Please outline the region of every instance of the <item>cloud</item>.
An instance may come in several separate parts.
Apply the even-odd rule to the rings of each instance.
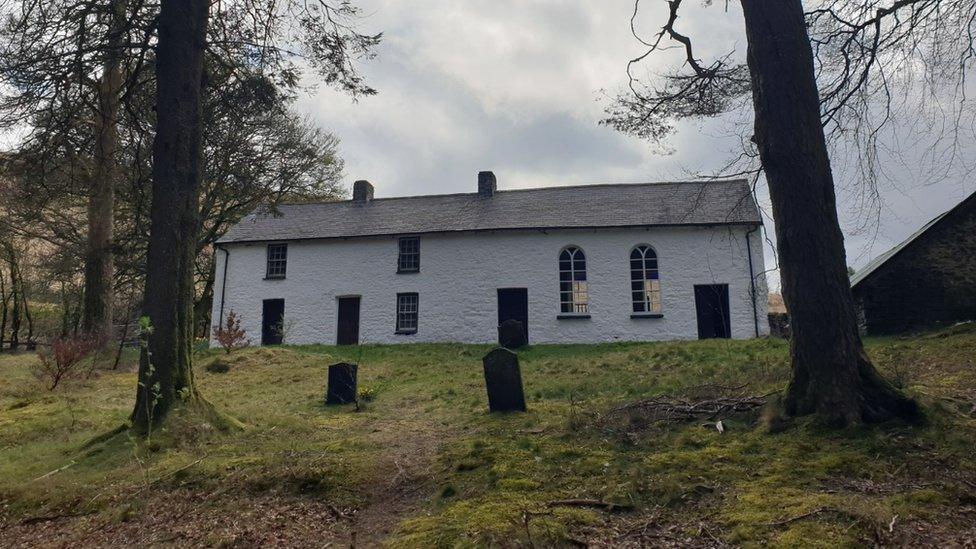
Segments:
[[[474,191],[478,170],[491,169],[497,173],[501,189],[584,183],[653,181],[687,177],[690,172],[710,172],[721,167],[741,149],[732,122],[744,123],[748,131],[748,113],[682,124],[670,142],[671,154],[660,155],[649,144],[598,125],[603,115],[602,90],[617,91],[626,84],[626,62],[641,52],[641,45],[629,34],[633,0],[586,1],[582,0],[467,0],[462,2],[442,0],[368,0],[359,3],[370,16],[360,26],[367,31],[383,30],[385,38],[376,60],[362,67],[364,74],[380,94],[357,102],[325,87],[299,101],[299,108],[341,138],[348,180],[364,178],[374,182],[378,196],[391,196]],[[862,265],[965,194],[941,192],[952,184],[943,182],[920,192],[904,192],[915,187],[910,174],[900,170],[882,192],[892,216],[882,218],[883,232],[857,234],[858,215],[854,196],[840,192],[842,218],[848,233],[848,251],[854,265]],[[707,6],[693,2],[678,23],[682,30],[695,38],[696,56],[706,59],[731,52],[741,60],[745,51],[741,15],[736,4]],[[664,2],[644,2],[636,26],[643,36],[653,35],[666,14]],[[681,61],[682,51],[673,50],[652,58],[637,75],[648,79]],[[838,180],[852,180],[852,167],[835,163]],[[772,249],[766,249],[767,267],[774,267]],[[765,190],[760,190],[760,203],[769,207]]]

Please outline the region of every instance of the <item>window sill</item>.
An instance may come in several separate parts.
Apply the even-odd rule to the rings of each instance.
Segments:
[[[591,314],[557,314],[556,318],[559,320],[585,320],[591,318]]]
[[[267,276],[262,279],[268,281],[279,280],[284,280],[287,278],[284,276],[280,276],[270,277]]]
[[[397,335],[415,335],[417,332],[417,330],[396,330],[395,333]]]
[[[415,274],[420,272],[420,269],[408,269],[410,270],[402,269],[398,269],[396,274]]]
[[[651,319],[662,318],[665,316],[661,313],[634,313],[630,315],[630,319]]]

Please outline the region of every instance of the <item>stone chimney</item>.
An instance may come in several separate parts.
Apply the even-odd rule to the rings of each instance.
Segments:
[[[354,182],[353,193],[353,201],[359,203],[364,203],[372,200],[374,195],[374,187],[369,181],[363,180],[359,180]]]
[[[478,195],[484,197],[491,197],[495,192],[497,187],[496,178],[492,171],[481,171],[478,175]]]

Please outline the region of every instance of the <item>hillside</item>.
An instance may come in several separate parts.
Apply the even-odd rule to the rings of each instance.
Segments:
[[[966,326],[912,338],[870,340],[869,352],[885,373],[925,403],[929,420],[921,426],[896,425],[831,432],[805,420],[783,422],[767,410],[721,415],[724,434],[710,421],[656,422],[643,409],[623,406],[658,395],[679,395],[690,401],[725,394],[762,396],[783,388],[788,375],[786,342],[773,340],[532,347],[519,353],[530,412],[512,415],[488,415],[480,359],[489,347],[456,345],[251,348],[234,353],[228,373],[209,373],[205,367],[219,354],[208,350],[198,355],[196,377],[204,396],[248,427],[230,434],[178,422],[143,446],[122,436],[84,449],[85,442],[121,424],[130,412],[136,383],[133,371],[98,371],[93,378],[48,392],[29,374],[33,355],[0,355],[0,545],[348,546],[441,547],[472,546],[529,547],[560,546],[889,545],[961,545],[976,540],[976,330]],[[323,407],[327,364],[341,360],[360,362],[360,382],[374,397],[360,406]],[[610,509],[552,503],[570,499],[591,499],[617,504]]]

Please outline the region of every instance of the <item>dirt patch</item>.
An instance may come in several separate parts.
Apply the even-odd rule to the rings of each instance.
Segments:
[[[448,435],[443,428],[436,428],[422,420],[380,420],[372,425],[371,441],[386,448],[377,461],[372,480],[365,486],[367,505],[356,513],[351,526],[351,543],[358,546],[369,547],[378,545],[393,532],[401,521],[419,512],[429,501],[435,489],[437,458],[441,445]]]
[[[433,493],[437,454],[445,435],[443,429],[435,430],[424,420],[379,420],[369,424],[370,431],[364,438],[381,449],[368,479],[361,485],[366,503],[359,509],[340,509],[317,497],[270,490],[256,495],[243,490],[225,488],[209,491],[182,488],[158,490],[147,497],[132,501],[112,500],[100,513],[52,512],[20,519],[0,519],[0,547],[105,547],[109,546],[252,547],[278,547],[377,546],[396,529],[400,521],[420,511]]]
[[[266,546],[283,547],[324,547],[347,537],[347,520],[343,518],[342,511],[322,502],[270,493],[258,496],[236,495],[186,490],[175,490],[155,494],[148,499],[122,505],[101,513],[84,516],[57,516],[33,517],[14,522],[0,523],[0,547],[117,547],[121,546],[242,547]]]

